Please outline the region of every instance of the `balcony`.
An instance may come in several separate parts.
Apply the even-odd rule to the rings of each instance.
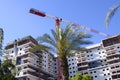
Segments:
[[[113,70],[112,75],[120,75],[120,70],[116,70],[118,71],[114,71]]]
[[[88,69],[88,67],[80,67],[79,66],[78,71],[83,71]]]
[[[111,66],[110,72],[111,71],[112,72],[118,70],[120,70],[120,66],[118,64],[116,65]]]
[[[88,67],[88,63],[86,62],[82,63],[78,63],[77,66],[80,68],[84,67]]]
[[[116,60],[108,62],[109,64],[109,66],[111,66],[115,65],[120,64],[120,59],[118,60]]]
[[[37,68],[41,68],[42,66],[42,64],[35,64],[27,60],[23,61],[25,62],[21,62],[18,66],[17,64],[17,67],[30,65],[33,67]]]
[[[113,50],[109,51],[106,51],[107,55],[114,54],[118,52],[117,50]]]
[[[37,72],[33,72],[28,70],[22,73],[24,74],[20,76],[30,76],[39,77],[39,74]]]
[[[77,59],[78,63],[81,62],[81,58],[79,58]]]
[[[107,53],[108,52],[114,50],[115,50],[115,46],[111,46],[111,47],[106,48]]]
[[[84,67],[88,67],[88,64],[79,66],[80,68]]]
[[[82,62],[86,62],[87,60],[87,58],[85,56],[83,59],[82,57]]]
[[[119,60],[119,57],[115,58],[107,59],[108,64],[109,62]]]
[[[87,55],[85,54],[81,54],[81,57],[85,57]]]

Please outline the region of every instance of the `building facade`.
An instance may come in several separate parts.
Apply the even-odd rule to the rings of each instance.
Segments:
[[[5,47],[5,55],[3,56],[7,57],[15,64],[16,68],[16,77],[20,80],[56,80],[57,77],[56,77],[54,69],[55,65],[55,63],[54,56],[52,54],[45,52],[41,51],[37,51],[33,53],[30,52],[29,49],[38,44],[37,41],[30,36],[27,36],[27,37],[17,40],[15,40],[15,41],[11,43],[6,46]]]
[[[86,47],[86,50],[75,54],[76,55],[71,58],[71,59],[74,58],[74,63],[75,61],[77,64],[78,65],[74,64],[71,60],[70,62],[68,57],[68,62],[74,65],[72,65],[73,66],[77,66],[75,67],[77,68],[72,71],[69,70],[70,74],[70,79],[72,76],[73,78],[76,73],[88,74],[92,76],[93,80],[120,80],[120,35],[116,35],[118,36],[114,36],[109,38],[103,39],[101,43],[100,44],[96,44],[88,47]],[[69,69],[72,68],[71,66],[70,64]]]
[[[108,38],[102,40],[101,43],[86,47],[86,50],[75,54],[74,56],[70,56],[68,57],[69,71],[69,78],[70,78],[74,77],[76,73],[80,73],[84,75],[84,74],[88,74],[92,76],[93,80],[120,80],[120,35],[116,35],[118,36],[115,36]],[[5,47],[5,56],[8,56],[13,62],[16,66],[17,70],[17,74],[16,77],[20,79],[18,80],[53,80],[57,79],[60,71],[59,66],[58,67],[59,63],[57,57],[53,57],[55,56],[47,52],[37,51],[33,53],[29,52],[29,49],[39,43],[30,36],[18,40],[15,40],[15,41],[9,44]]]

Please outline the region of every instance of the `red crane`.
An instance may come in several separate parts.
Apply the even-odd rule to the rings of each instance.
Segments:
[[[30,13],[43,17],[45,17],[53,19],[57,22],[55,23],[59,25],[61,21],[62,22],[63,22],[67,24],[72,23],[72,27],[73,26],[76,28],[86,30],[100,35],[107,37],[112,36],[108,34],[106,34],[104,33],[90,28],[88,27],[82,26],[84,25],[76,24],[76,23],[65,20],[64,20],[61,18],[54,16],[48,15],[45,13],[35,9],[31,8],[30,11]]]

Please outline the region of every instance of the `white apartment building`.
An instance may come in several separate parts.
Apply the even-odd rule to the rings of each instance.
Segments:
[[[75,54],[75,56],[71,57],[68,58],[68,60],[69,64],[73,64],[69,66],[70,78],[71,78],[72,76],[73,78],[76,73],[88,74],[92,76],[93,80],[120,80],[120,35],[116,35],[118,36],[114,36],[109,38],[103,39],[101,43],[97,44],[87,47],[85,48],[88,50],[80,52]],[[75,69],[72,69],[72,67],[73,66],[75,66]],[[77,63],[77,65],[75,64],[73,63]],[[72,59],[74,60],[71,60]]]
[[[54,67],[56,66],[55,63],[55,59],[53,55],[47,52],[40,51],[36,51],[33,53],[30,52],[29,49],[34,46],[38,44],[37,41],[30,36],[27,36],[27,37],[17,40],[16,40],[13,42],[12,42],[6,46],[5,47],[5,54],[4,56],[9,58],[16,66],[16,74],[17,72],[16,77],[20,80],[56,80],[57,78],[55,74]]]
[[[120,80],[120,35],[118,35],[108,38],[102,40],[101,43],[86,47],[86,50],[75,54],[74,56],[68,57],[69,71],[69,76],[70,78],[74,77],[76,73],[88,74],[92,76],[93,80]],[[59,65],[58,59],[51,54],[47,52],[37,51],[34,53],[30,53],[28,49],[37,44],[38,44],[36,40],[35,40],[30,36],[27,37],[23,38],[7,45],[5,48],[6,54],[5,56],[9,56],[9,60],[10,59],[15,63],[18,70],[18,74],[15,76],[19,78],[19,80],[54,80],[58,78],[59,70],[58,63]]]

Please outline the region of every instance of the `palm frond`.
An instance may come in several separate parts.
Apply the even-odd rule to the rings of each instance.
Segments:
[[[53,36],[53,37],[55,40],[56,41],[57,40],[57,36],[56,32],[52,29],[51,28],[51,32]]]
[[[45,34],[41,37],[39,37],[38,41],[49,44],[54,47],[56,47],[56,44],[54,38],[53,40],[53,36],[52,38],[49,34]]]
[[[109,10],[106,16],[105,21],[105,26],[108,26],[109,24],[109,22],[114,15],[116,11],[117,11],[120,6],[120,4],[118,4],[116,5],[109,9]]]
[[[50,47],[45,45],[40,44],[38,45],[37,45],[31,48],[30,51],[30,52],[41,51],[50,52],[48,51],[54,50]]]

